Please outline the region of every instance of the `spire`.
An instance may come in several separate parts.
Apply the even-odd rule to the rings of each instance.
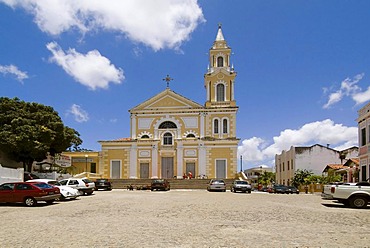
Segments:
[[[216,41],[224,41],[224,38],[221,27],[222,25],[220,22],[218,25],[218,30],[216,38]]]

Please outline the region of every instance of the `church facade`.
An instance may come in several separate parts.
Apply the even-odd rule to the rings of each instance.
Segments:
[[[219,26],[216,38],[209,52],[209,66],[204,76],[205,98],[205,103],[201,105],[175,92],[169,88],[170,77],[166,76],[167,88],[163,91],[129,110],[130,116],[130,137],[124,139],[100,141],[101,151],[99,162],[99,173],[105,177],[114,179],[119,178],[125,179],[130,178],[182,178],[184,174],[191,172],[194,177],[221,178],[234,178],[237,171],[237,148],[239,140],[236,136],[236,116],[238,108],[234,96],[234,88],[236,73],[230,63],[231,49],[224,38],[221,27]]]

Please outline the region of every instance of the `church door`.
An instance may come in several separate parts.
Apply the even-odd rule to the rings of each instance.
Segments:
[[[140,178],[149,178],[149,163],[140,163]]]
[[[162,157],[161,160],[162,163],[161,168],[161,172],[162,178],[173,178],[174,174],[174,169],[173,171],[174,164],[174,158],[172,157]]]
[[[216,178],[226,178],[226,160],[216,160]]]
[[[193,163],[186,163],[186,173],[187,175],[190,171],[192,173],[193,177],[196,177],[195,170],[195,163],[191,162]]]

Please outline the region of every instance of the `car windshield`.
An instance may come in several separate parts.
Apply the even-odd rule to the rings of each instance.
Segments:
[[[37,183],[33,185],[37,186],[36,187],[44,189],[47,188],[52,188],[54,187],[50,185],[45,183]]]
[[[81,180],[85,183],[90,183],[93,182],[88,179],[83,179]]]
[[[236,181],[236,184],[239,184],[248,185],[248,182],[244,181]]]
[[[163,180],[153,180],[153,183],[163,183],[165,181]]]
[[[58,182],[62,185],[66,185],[67,184],[67,180],[62,180]]]
[[[224,182],[223,180],[213,180],[212,183],[221,184],[225,183]]]
[[[49,184],[57,186],[61,186],[61,184],[57,181],[48,181],[48,185]]]

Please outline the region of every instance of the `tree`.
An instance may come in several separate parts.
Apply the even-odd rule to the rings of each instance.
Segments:
[[[22,162],[25,170],[29,172],[33,161],[40,161],[44,159],[48,153],[52,155],[63,152],[70,147],[77,148],[82,142],[77,131],[64,125],[57,112],[51,107],[36,103],[31,103],[23,101],[17,98],[10,99],[5,97],[0,97],[0,149],[10,158],[18,162]]]
[[[292,185],[296,187],[298,187],[300,185],[307,185],[309,184],[309,180],[308,180],[311,175],[313,175],[313,172],[306,169],[300,170],[302,169],[298,169],[295,173],[293,178],[292,179]]]
[[[263,184],[261,185],[266,186],[270,185],[275,182],[275,173],[266,171],[263,172],[265,173],[262,173],[259,177],[259,182],[257,183]]]

